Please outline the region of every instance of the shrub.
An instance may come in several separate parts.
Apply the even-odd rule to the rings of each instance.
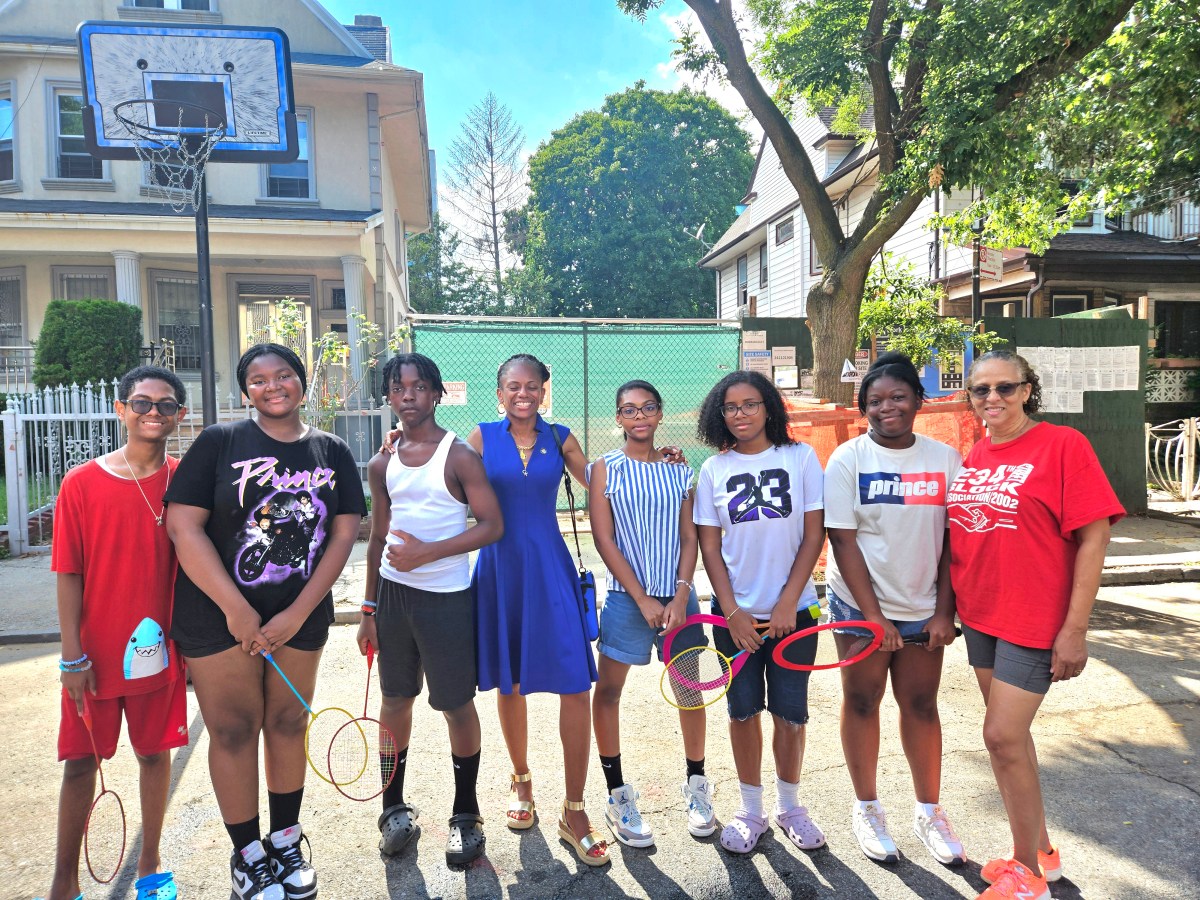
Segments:
[[[108,381],[119,377],[139,363],[139,353],[142,343],[142,315],[140,309],[120,302],[98,299],[72,300],[57,300],[50,302],[35,348],[34,382],[38,388],[63,384]]]

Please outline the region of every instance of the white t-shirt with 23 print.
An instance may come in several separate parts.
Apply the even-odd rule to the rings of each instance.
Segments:
[[[722,552],[738,605],[761,620],[769,617],[787,580],[804,536],[804,513],[823,508],[823,476],[819,461],[809,445],[800,443],[769,448],[751,456],[732,450],[709,458],[702,467],[697,484],[693,518],[697,525],[717,526],[723,529]],[[816,589],[810,577],[798,601],[797,609],[816,603]]]

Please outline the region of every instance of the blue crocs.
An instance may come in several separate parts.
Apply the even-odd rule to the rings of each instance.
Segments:
[[[177,889],[171,872],[164,872],[145,876],[137,880],[134,886],[137,891],[136,900],[177,900]]]

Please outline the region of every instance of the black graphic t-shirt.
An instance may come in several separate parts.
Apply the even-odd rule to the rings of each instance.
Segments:
[[[166,501],[211,510],[205,530],[241,593],[265,622],[290,604],[299,594],[325,552],[335,515],[366,513],[366,507],[359,471],[348,445],[338,437],[313,428],[298,442],[280,442],[266,435],[253,420],[213,425],[202,431],[182,460],[166,495]],[[180,568],[175,586],[175,620],[195,623],[195,613],[217,607]],[[333,604],[330,592],[312,613],[329,623],[333,621]]]

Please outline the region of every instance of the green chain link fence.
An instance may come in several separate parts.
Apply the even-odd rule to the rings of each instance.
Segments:
[[[670,444],[682,446],[690,464],[696,471],[712,452],[696,440],[698,410],[709,389],[724,375],[737,368],[740,333],[735,323],[686,321],[679,323],[597,320],[532,320],[478,319],[454,321],[449,317],[416,317],[412,333],[413,349],[437,362],[445,382],[465,382],[465,405],[451,405],[463,397],[449,397],[438,412],[438,423],[464,437],[480,422],[500,418],[496,396],[496,374],[499,364],[515,353],[530,353],[551,367],[549,420],[570,427],[590,461],[619,446],[623,435],[615,419],[616,388],[630,379],[643,379],[654,385],[664,398],[665,416],[655,438],[660,446]],[[559,509],[567,509],[566,493],[560,491]],[[579,491],[575,501],[582,506],[586,495]]]

